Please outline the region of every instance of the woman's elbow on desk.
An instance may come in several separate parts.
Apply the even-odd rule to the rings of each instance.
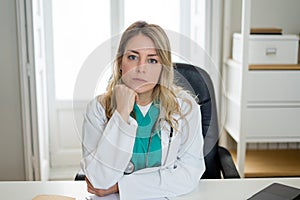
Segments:
[[[123,172],[111,169],[105,169],[102,167],[96,165],[90,164],[84,163],[87,161],[82,161],[81,163],[81,167],[86,177],[94,188],[101,189],[108,189],[117,183],[118,180],[123,176]]]

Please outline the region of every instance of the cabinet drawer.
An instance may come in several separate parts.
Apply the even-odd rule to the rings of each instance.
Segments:
[[[297,60],[298,52],[298,40],[299,40],[297,35],[287,35],[250,35],[249,38],[248,60],[250,64],[297,64],[298,58]],[[234,59],[242,63],[242,38],[241,34],[235,33],[233,37],[233,50],[232,54]]]
[[[300,71],[277,70],[271,71],[258,71],[252,70],[254,71],[249,71],[248,78],[247,91],[247,98],[249,102],[261,101],[276,102],[282,102],[286,101],[291,102],[300,101]]]
[[[249,138],[253,137],[258,138],[284,138],[285,140],[289,140],[289,138],[293,138],[297,137],[300,142],[300,122],[299,124],[300,116],[300,106],[296,107],[289,106],[283,107],[270,106],[268,107],[252,106],[247,108],[246,113],[247,113],[245,121],[246,129],[246,137]]]

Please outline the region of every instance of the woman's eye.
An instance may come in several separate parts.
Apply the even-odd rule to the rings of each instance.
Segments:
[[[159,62],[155,59],[150,59],[149,58],[148,63],[153,64],[155,64]]]
[[[137,56],[133,55],[129,55],[128,58],[130,60],[136,60],[137,58]]]

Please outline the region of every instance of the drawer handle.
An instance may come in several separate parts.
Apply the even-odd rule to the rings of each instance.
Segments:
[[[268,56],[272,55],[276,55],[277,51],[277,48],[266,48],[265,54]]]

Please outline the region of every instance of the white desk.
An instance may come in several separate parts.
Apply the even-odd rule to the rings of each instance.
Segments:
[[[172,198],[172,200],[218,200],[222,199],[239,200],[243,200],[248,198],[260,190],[272,183],[276,182],[300,188],[300,178],[277,178],[275,179],[233,179],[211,180],[201,180],[196,190],[189,194],[176,198]],[[83,181],[51,181],[47,182],[0,182],[0,199],[19,200],[30,200],[37,195],[42,194],[50,194],[63,195],[71,197],[74,197],[79,200],[84,200],[86,196],[90,195],[86,190],[86,183]]]
[[[175,199],[178,200],[187,200],[185,199],[194,200],[221,200],[219,199],[228,200],[245,200],[250,197],[257,192],[262,189],[274,182],[285,184],[294,187],[300,188],[300,178],[278,178],[274,179],[230,179],[214,180],[210,180],[200,181],[198,187],[191,193]]]

